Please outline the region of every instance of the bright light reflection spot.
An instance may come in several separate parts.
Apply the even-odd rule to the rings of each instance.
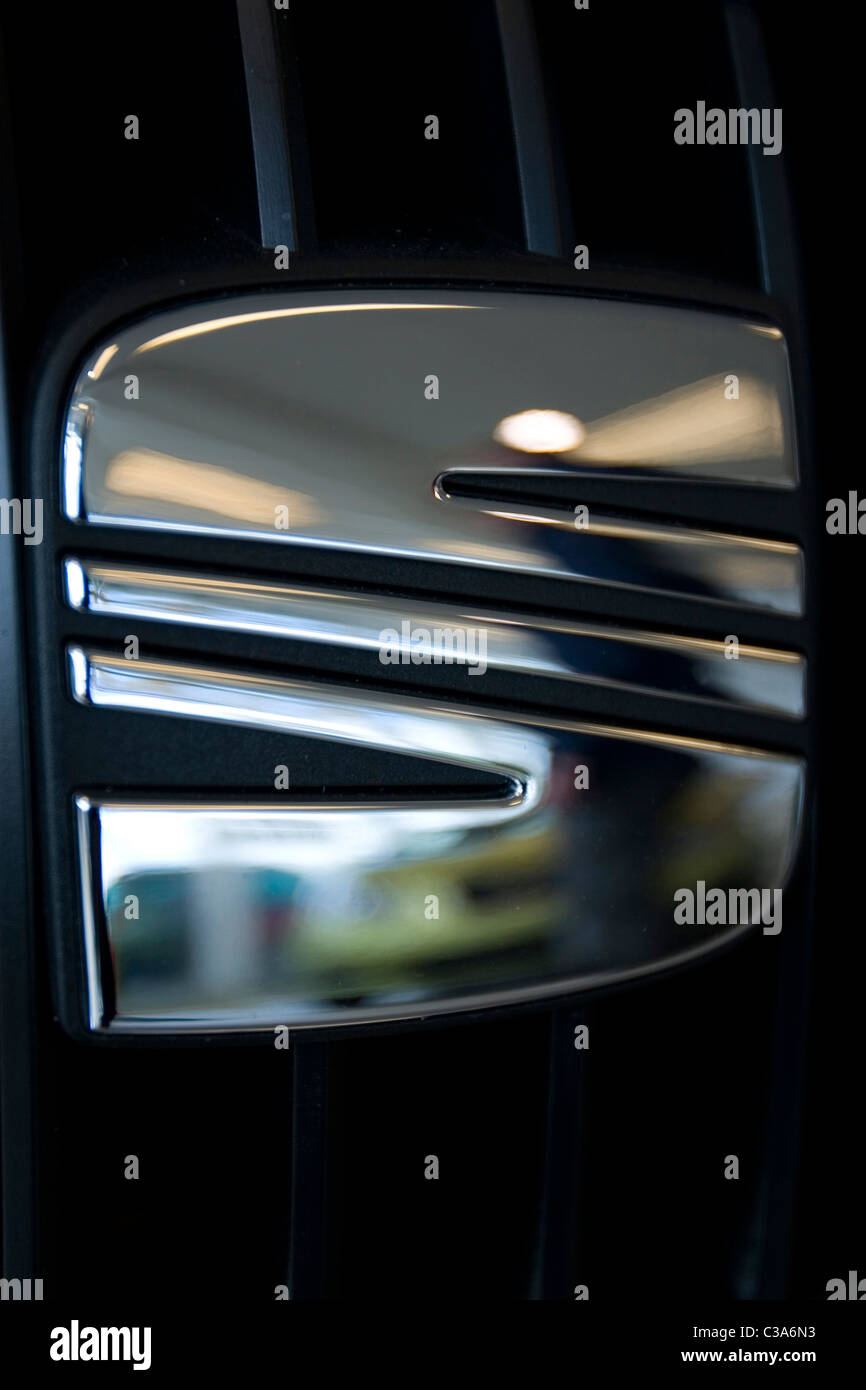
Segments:
[[[557,453],[576,448],[581,444],[585,436],[584,426],[574,415],[556,410],[531,409],[503,418],[495,428],[493,436],[496,441],[510,448],[530,453]]]

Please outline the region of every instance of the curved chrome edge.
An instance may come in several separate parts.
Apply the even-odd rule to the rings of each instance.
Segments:
[[[95,567],[69,557],[62,564],[62,574],[64,598],[68,606],[77,611],[97,611],[94,601],[99,596],[98,585],[95,575]]]
[[[363,693],[312,683],[145,660],[127,660],[73,645],[67,648],[71,690],[77,702],[98,707],[146,711],[297,733],[468,767],[506,780],[512,790],[499,804],[523,815],[538,805],[548,772],[549,755],[542,744],[496,718],[477,718],[471,711],[402,699],[384,694]]]
[[[90,408],[86,402],[74,401],[70,406],[67,416],[63,448],[62,497],[62,511],[69,520],[81,520],[85,517],[84,496],[84,464],[88,426],[91,418]]]
[[[675,786],[712,787],[715,776],[737,797],[749,786],[764,788],[741,824],[762,826],[760,847],[740,838],[741,868],[750,864],[761,881],[785,887],[799,844],[805,789],[805,767],[799,758],[705,740],[557,719],[538,719],[513,711],[489,713],[393,696],[382,692],[350,690],[166,662],[132,661],[74,646],[68,649],[75,698],[86,704],[289,731],[468,766],[510,778],[514,795],[468,800],[356,803],[298,803],[275,808],[274,803],[178,802],[135,798],[77,799],[90,1029],[103,1030],[96,889],[92,875],[91,821],[94,809],[187,812],[195,819],[212,813],[229,818],[256,812],[284,823],[362,813],[403,825],[419,814],[418,834],[429,834],[431,819],[450,811],[452,826],[497,831],[522,820],[540,827],[550,823],[555,748],[561,744],[568,766],[582,744],[561,735],[629,742],[686,755]],[[403,997],[357,1008],[349,1019],[339,1006],[263,997],[230,1013],[202,1009],[146,1019],[124,1014],[109,1026],[112,1032],[240,1031],[275,1027],[328,1027],[456,1012],[564,995],[648,976],[697,960],[754,929],[749,924],[731,927],[689,949],[665,955],[660,942],[659,959],[557,977],[523,985],[412,1001]],[[644,810],[629,809],[624,824],[645,825]],[[747,763],[766,767],[765,778],[756,783]],[[764,795],[769,794],[773,820],[766,821]]]
[[[315,590],[280,584],[232,580],[173,570],[160,570],[67,558],[63,570],[65,600],[75,610],[185,625],[258,633],[378,652],[383,665],[455,664],[478,678],[490,669],[569,680],[603,687],[757,710],[799,720],[804,716],[806,662],[798,653],[740,644],[734,661],[726,641],[592,623],[552,619],[404,599],[390,599],[338,590]]]
[[[67,660],[71,690],[74,697],[79,703],[89,703],[89,662],[85,653],[81,648],[73,646],[67,649]]]
[[[700,946],[633,969],[569,977],[534,986],[449,997],[445,1001],[427,1000],[423,1004],[389,1007],[365,1007],[362,1013],[347,1019],[344,1009],[323,1013],[311,1020],[298,1019],[294,1014],[295,1005],[289,1000],[269,1011],[266,1017],[256,1020],[246,1013],[220,1019],[188,1016],[164,1020],[130,1015],[96,1027],[91,1031],[111,1036],[149,1034],[155,1035],[271,1032],[284,1025],[291,1032],[346,1028],[379,1023],[393,1023],[484,1010],[503,1009],[511,1006],[586,994],[615,985],[626,986],[653,979],[712,958],[759,929],[755,924],[729,929],[726,935]]]
[[[96,901],[96,887],[93,876],[91,817],[96,808],[95,803],[87,796],[77,795],[74,802],[76,825],[79,847],[79,881],[81,893],[82,920],[86,985],[86,1004],[88,1027],[92,1031],[101,1029],[104,1018],[104,1000],[95,905]]]

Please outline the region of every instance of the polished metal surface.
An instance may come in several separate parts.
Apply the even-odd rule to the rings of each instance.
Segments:
[[[657,534],[630,535],[627,525],[591,532],[499,506],[456,507],[440,480],[483,470],[495,491],[496,476],[553,472],[570,476],[576,505],[581,473],[725,480],[778,488],[797,484],[797,463],[786,345],[779,330],[724,314],[660,306],[516,292],[390,290],[254,294],[166,311],[125,329],[93,353],[77,380],[67,414],[63,494],[67,515],[95,523],[244,536],[286,544],[320,545],[612,583],[799,613],[802,587],[797,548],[725,537],[724,554],[714,555],[719,539],[683,529],[676,543]],[[575,421],[571,431],[548,432],[550,418]]]
[[[579,556],[572,571],[557,568],[552,557],[548,572],[561,578],[580,577],[596,583],[766,610],[793,617],[802,616],[805,604],[804,555],[796,544],[685,526],[670,526],[609,515],[594,506],[581,521]],[[575,512],[560,508],[527,503],[498,501],[451,493],[449,483],[457,475],[453,473],[437,478],[434,491],[443,502],[507,523],[509,527],[547,527],[569,540],[575,532]]]
[[[458,664],[478,679],[489,669],[545,676],[690,700],[712,701],[799,718],[804,715],[805,661],[794,652],[739,645],[735,660],[723,641],[485,610],[332,590],[321,590],[70,558],[63,563],[66,600],[74,608],[104,615],[134,617],[192,626],[245,631],[349,647],[360,653],[379,653],[379,660],[390,665]]]
[[[426,758],[478,771],[477,792],[417,800],[399,786],[377,799],[315,801],[289,792],[257,804],[159,802],[82,796],[76,799],[91,1027],[118,1030],[235,1029],[359,1022],[459,1010],[551,995],[649,973],[697,957],[752,928],[679,925],[674,918],[674,893],[699,881],[783,889],[799,839],[804,773],[799,759],[672,735],[466,708],[383,693],[263,677],[167,662],[131,661],[74,646],[68,654],[75,698],[95,706],[244,724]],[[113,961],[110,989],[101,971]]]

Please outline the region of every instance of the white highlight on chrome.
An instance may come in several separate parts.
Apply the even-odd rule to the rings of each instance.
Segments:
[[[546,409],[530,409],[503,418],[495,428],[493,436],[496,441],[510,448],[530,453],[558,453],[577,448],[583,442],[586,432],[582,422],[569,413]]]

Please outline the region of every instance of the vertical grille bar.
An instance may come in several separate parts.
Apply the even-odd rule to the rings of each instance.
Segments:
[[[762,289],[794,313],[800,313],[801,281],[793,229],[793,218],[782,152],[775,156],[766,156],[761,145],[752,143],[746,147]],[[773,109],[775,104],[763,37],[759,21],[750,7],[739,0],[730,0],[725,9],[726,30],[739,103],[744,108]]]
[[[550,1018],[546,1127],[539,1217],[529,1297],[534,1301],[569,1300],[575,1283],[588,1283],[588,1271],[578,1268],[579,1244],[580,1164],[582,1148],[582,1124],[585,1110],[587,1051],[574,1049],[575,1028],[579,1025],[590,1025],[590,1011],[585,1007],[579,1010],[565,1008],[553,1011]]]
[[[567,229],[566,194],[561,180],[557,179],[555,150],[543,80],[538,43],[532,16],[526,0],[496,0],[496,13],[503,56],[520,189],[520,196],[527,251],[561,258],[570,239]]]
[[[326,1240],[328,1185],[328,1152],[327,1137],[329,1106],[328,1045],[301,1041],[293,1037],[294,1062],[293,1069],[292,1181],[289,1262],[289,1287],[291,1300],[317,1300],[326,1296]]]
[[[293,91],[285,55],[290,47],[285,35],[277,36],[276,27],[288,18],[284,13],[277,14],[269,0],[237,0],[237,11],[246,81],[255,166],[261,240],[264,247],[284,245],[291,251],[309,249],[310,229],[306,224],[299,194],[304,161],[300,149],[294,148],[302,129],[297,90]],[[293,129],[288,128],[291,113]]]

